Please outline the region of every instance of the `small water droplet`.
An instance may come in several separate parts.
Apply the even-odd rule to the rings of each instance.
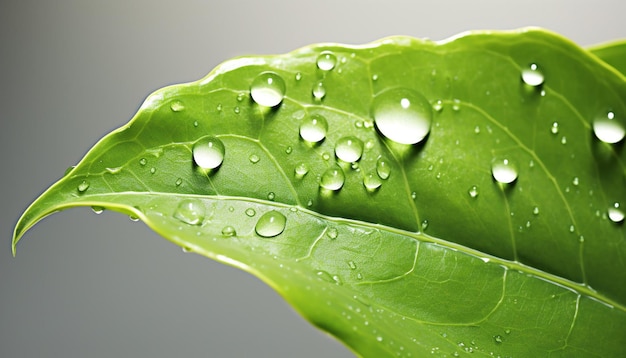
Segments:
[[[574,186],[578,186],[579,184],[579,179],[578,177],[574,177],[572,181],[572,183]]]
[[[204,218],[205,210],[203,204],[195,200],[185,200],[180,202],[180,203],[175,211],[173,216],[180,221],[190,225],[200,225]]]
[[[382,342],[383,341],[383,337],[381,336],[377,336],[376,339],[378,342]]]
[[[239,106],[235,106],[233,109],[233,110],[235,114],[239,114],[240,112],[240,108]]]
[[[150,169],[150,173],[153,174],[155,174],[156,170],[156,168],[155,167],[151,167]]]
[[[363,183],[365,187],[368,191],[374,191],[381,187],[382,183],[382,182],[378,175],[374,173],[369,173],[364,177],[363,182]]]
[[[624,139],[626,133],[626,129],[617,117],[613,111],[609,111],[607,114],[596,118],[593,122],[593,129],[596,137],[602,141],[611,144],[619,142]]]
[[[388,179],[390,175],[391,170],[387,160],[383,157],[382,156],[377,159],[376,170],[377,173],[380,178],[384,180]]]
[[[508,184],[513,182],[517,179],[518,175],[517,166],[508,159],[506,158],[495,158],[492,163],[492,174],[494,179],[498,182],[504,184]]]
[[[361,157],[363,150],[363,142],[359,139],[352,136],[343,137],[337,141],[335,148],[335,153],[338,158],[343,161],[350,163],[358,161]]]
[[[542,85],[544,81],[544,76],[542,72],[536,64],[532,62],[527,68],[523,69],[521,74],[523,82],[528,85],[535,87]]]
[[[351,261],[348,262],[348,266],[349,264],[350,269],[354,270],[358,267],[357,266],[355,262],[351,260]]]
[[[250,217],[252,217],[256,215],[256,213],[255,209],[251,208],[247,208],[249,209],[246,209],[245,214]]]
[[[285,150],[286,155],[287,154],[291,154],[293,150],[294,149],[290,146],[287,146]]]
[[[453,103],[452,107],[453,111],[459,111],[461,106],[461,101],[458,99],[453,99]]]
[[[620,208],[620,204],[616,202],[612,206],[608,208],[608,212],[607,213],[610,220],[615,223],[620,223],[624,221],[625,215],[624,211]]]
[[[83,193],[88,189],[90,185],[88,181],[84,180],[82,182],[78,184],[77,189],[79,193]]]
[[[92,210],[94,213],[99,215],[100,214],[104,211],[104,207],[98,206],[91,206]]]
[[[132,222],[136,222],[139,221],[139,217],[131,214],[130,216],[129,214],[129,220],[134,221]]]
[[[326,93],[326,90],[322,81],[317,81],[313,87],[312,92],[313,97],[317,100],[321,100],[325,97]]]
[[[493,336],[493,337],[496,344],[501,344],[503,341],[503,337],[500,335],[497,335]]]
[[[479,126],[475,126],[474,131],[475,134],[479,134],[480,132],[480,128]]]
[[[147,160],[146,158],[142,158],[139,160],[139,164],[142,166],[145,166],[147,164]]]
[[[443,104],[442,100],[436,100],[434,104],[432,105],[433,109],[437,112],[441,112],[443,109]]]
[[[533,209],[533,213],[534,215],[538,215],[539,213],[539,207],[537,206],[536,205]]]
[[[302,78],[302,74],[299,72],[298,71],[295,75],[295,79],[296,81],[300,81]]]
[[[332,52],[328,51],[323,51],[317,58],[316,62],[318,68],[324,71],[328,71],[332,70],[335,66],[337,61],[336,57]]]
[[[236,231],[234,227],[229,225],[223,228],[221,232],[223,236],[229,237],[236,236]]]
[[[344,184],[345,180],[345,175],[342,169],[339,166],[335,165],[326,170],[322,175],[320,179],[320,185],[322,188],[334,191],[341,189]]]
[[[192,152],[194,161],[199,167],[205,170],[211,170],[220,166],[224,160],[225,148],[221,140],[216,137],[208,136],[204,137],[194,144]]]
[[[553,123],[550,130],[552,134],[558,134],[559,130],[559,126],[558,122],[553,122]]]
[[[309,170],[307,165],[305,164],[307,163],[302,162],[297,165],[294,170],[295,176],[297,179],[301,179],[302,178],[307,174]]]
[[[414,190],[411,194],[411,198],[414,200],[416,199],[417,195],[415,191]]]
[[[273,210],[265,213],[260,217],[255,226],[255,231],[259,236],[267,238],[276,236],[280,234],[284,231],[286,224],[286,217],[278,211]]]
[[[237,102],[242,102],[245,96],[246,95],[242,92],[240,92],[237,96],[236,98]]]
[[[377,81],[379,77],[377,74],[373,74],[372,76],[372,80],[375,81]]]
[[[328,124],[326,120],[322,115],[317,114],[305,119],[301,124],[299,130],[301,138],[308,142],[315,143],[322,141],[325,137],[328,129]]]
[[[251,82],[250,93],[253,100],[259,105],[267,107],[274,107],[281,103],[285,94],[286,88],[285,83],[281,76],[273,72],[268,71],[260,74]]]
[[[194,127],[198,127],[199,123],[197,120],[193,122]]]
[[[275,198],[275,193],[273,192],[269,192],[267,196],[268,200],[273,201]]]
[[[479,195],[478,188],[476,185],[473,185],[473,187],[472,185],[468,191],[468,195],[469,194],[471,198],[475,198]]]
[[[183,183],[183,179],[181,178],[177,178],[176,182],[175,180],[175,185],[178,186],[179,186]]]
[[[260,159],[258,155],[254,154],[251,154],[249,157],[250,162],[254,164],[258,163]]]
[[[221,112],[223,108],[222,104],[220,103],[218,103],[216,107],[216,110],[219,112]]]
[[[328,161],[330,158],[330,154],[326,152],[325,151],[322,155],[322,159],[326,161]]]
[[[332,227],[328,228],[326,235],[332,240],[335,240],[338,236],[338,231],[335,227]]]
[[[427,227],[428,229],[429,224],[428,220],[423,220],[421,224],[422,231],[426,231]]]
[[[375,96],[372,106],[372,114],[377,128],[384,136],[393,141],[402,144],[415,144],[420,142],[429,134],[432,117],[432,111],[430,103],[420,94],[412,90],[404,88],[394,88],[383,92]]]
[[[185,108],[185,107],[181,101],[173,101],[170,105],[170,109],[174,112],[179,112],[184,110]]]
[[[575,226],[574,225],[570,225],[569,228],[569,230],[572,234],[575,230]]]
[[[567,145],[567,139],[564,135],[561,139],[561,144],[565,145],[566,143]]]

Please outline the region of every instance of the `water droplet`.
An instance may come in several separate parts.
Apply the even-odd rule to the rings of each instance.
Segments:
[[[357,267],[356,263],[353,261],[349,261],[348,264],[350,268],[350,269],[355,270]]]
[[[252,82],[250,89],[250,93],[253,100],[259,105],[267,107],[274,107],[281,103],[285,94],[286,88],[285,83],[281,76],[273,72],[263,72],[256,77]]]
[[[150,173],[153,174],[155,174],[156,170],[156,168],[155,167],[151,167],[150,169]]]
[[[302,75],[301,72],[297,72],[295,75],[295,79],[296,81],[300,81],[302,79]]]
[[[379,77],[378,74],[373,74],[372,77],[372,81],[377,81]]]
[[[235,106],[233,109],[233,110],[235,114],[239,114],[240,112],[240,108],[239,106]]]
[[[479,195],[478,188],[476,185],[474,185],[468,190],[468,194],[469,194],[471,198],[475,198]]]
[[[316,60],[317,66],[318,68],[324,71],[328,71],[333,69],[335,66],[337,61],[336,57],[332,52],[328,51],[323,51],[317,58],[317,62]]]
[[[538,215],[539,213],[539,209],[536,205],[533,209],[533,213],[534,215]]]
[[[559,126],[557,122],[554,122],[552,125],[550,130],[552,134],[558,134],[559,130]]]
[[[251,154],[249,157],[250,162],[254,164],[258,163],[260,159],[258,155],[254,154]]]
[[[396,88],[380,93],[374,98],[372,108],[372,114],[377,128],[387,138],[395,142],[403,144],[416,144],[423,140],[429,132],[432,118],[432,112],[430,103],[420,94],[412,90],[404,88]]]
[[[435,111],[437,112],[441,112],[443,108],[443,104],[442,100],[437,100],[432,106]]]
[[[197,120],[193,122],[194,127],[198,127],[199,123]]]
[[[339,166],[335,165],[326,170],[322,175],[320,179],[320,186],[326,189],[334,191],[341,189],[345,181],[345,175],[342,169]]]
[[[131,214],[130,216],[129,214],[129,220],[134,221],[132,222],[136,222],[139,221],[139,217]]]
[[[273,192],[269,192],[267,196],[268,200],[273,201],[275,198],[275,193]]]
[[[611,144],[619,142],[625,137],[626,133],[626,129],[616,116],[614,112],[610,111],[606,115],[596,118],[593,122],[593,129],[595,134],[597,138],[606,143],[610,143]]]
[[[216,110],[219,112],[221,112],[223,108],[222,104],[220,103],[218,103],[216,107]]]
[[[290,146],[287,146],[285,150],[286,155],[287,154],[291,154],[293,150],[294,149]]]
[[[315,143],[322,141],[325,137],[328,129],[328,124],[326,120],[322,115],[317,114],[305,119],[301,124],[299,131],[300,131],[300,135],[304,140],[308,142]]]
[[[575,230],[575,226],[574,225],[570,225],[569,230],[572,234]]]
[[[83,193],[84,192],[88,189],[90,185],[88,181],[84,180],[82,182],[78,184],[77,189],[79,193]]]
[[[453,103],[452,107],[453,111],[459,111],[461,106],[461,102],[460,100],[455,98],[454,100],[453,98]]]
[[[350,163],[358,161],[361,157],[363,150],[363,142],[359,139],[352,136],[343,137],[337,141],[335,148],[335,153],[338,158],[343,161]]]
[[[231,237],[232,236],[236,236],[236,231],[234,227],[229,225],[223,228],[221,232],[223,236]]]
[[[221,140],[216,137],[208,136],[204,137],[194,144],[193,149],[193,158],[196,165],[205,170],[215,169],[221,165],[224,159],[225,149],[224,145]]]
[[[574,177],[572,181],[572,183],[574,186],[578,186],[579,184],[579,179],[578,177]]]
[[[376,339],[378,342],[382,342],[383,341],[383,337],[381,336],[377,336]]]
[[[383,157],[382,156],[377,159],[376,170],[377,173],[380,178],[384,180],[388,179],[390,175],[391,170],[387,160]]]
[[[147,164],[147,160],[146,158],[142,158],[139,160],[139,164],[142,166],[145,166]]]
[[[191,225],[200,225],[204,218],[205,210],[203,204],[195,200],[183,200],[178,206],[174,213],[174,217],[184,223]]]
[[[326,93],[326,90],[322,81],[318,81],[313,87],[312,92],[313,95],[316,100],[321,100],[325,97]]]
[[[250,217],[252,217],[256,215],[256,211],[252,208],[248,208],[247,210],[246,208],[245,214]]]
[[[304,163],[300,163],[294,168],[295,177],[299,179],[303,178],[308,172],[309,171],[308,166]]]
[[[256,224],[255,228],[255,232],[260,236],[265,238],[274,237],[280,234],[284,231],[286,223],[286,218],[284,215],[277,211],[272,210],[265,213],[260,217]]]
[[[99,215],[100,214],[104,211],[104,207],[98,206],[91,206],[92,210],[94,213]]]
[[[503,341],[503,337],[500,335],[497,335],[493,336],[493,337],[496,344],[501,344]]]
[[[328,228],[326,235],[332,240],[335,240],[338,236],[338,230],[334,227],[330,227],[332,228]]]
[[[330,158],[330,154],[326,152],[325,151],[322,155],[322,159],[326,161],[328,161]]]
[[[427,227],[428,229],[429,224],[428,220],[423,220],[421,224],[422,231],[426,231]]]
[[[529,67],[522,70],[522,79],[525,84],[535,87],[542,85],[544,81],[544,76],[542,72],[535,63],[531,63]]]
[[[180,186],[182,184],[183,180],[182,178],[177,178],[176,182],[175,180],[175,185],[178,186]]]
[[[492,173],[493,177],[496,181],[500,183],[507,184],[514,182],[518,176],[517,166],[508,159],[504,158],[496,158],[492,163]]]
[[[608,209],[608,216],[611,221],[615,223],[620,223],[624,221],[625,215],[624,211],[620,208],[620,204],[616,202]]]
[[[238,94],[236,98],[237,102],[242,102],[245,96],[246,95],[242,92]]]
[[[561,144],[565,145],[566,143],[567,145],[567,139],[564,135],[561,139]]]
[[[382,183],[382,182],[378,175],[374,173],[369,173],[364,177],[363,182],[363,183],[365,187],[368,191],[374,191],[381,187]]]
[[[173,101],[170,105],[170,109],[174,112],[179,112],[184,110],[185,108],[185,107],[182,102],[178,101]]]

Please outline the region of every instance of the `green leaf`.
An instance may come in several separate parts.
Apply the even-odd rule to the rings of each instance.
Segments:
[[[626,40],[619,40],[596,45],[589,48],[587,50],[597,56],[605,62],[613,67],[624,75],[626,74]]]
[[[344,342],[355,354],[372,357],[475,354],[494,356],[625,356],[626,306],[626,233],[623,221],[626,174],[623,129],[626,124],[626,82],[614,70],[568,40],[537,28],[514,31],[468,33],[440,43],[397,36],[362,46],[318,44],[285,55],[238,58],[222,64],[201,81],[164,88],[150,95],[131,122],[100,140],[81,162],[29,206],[15,228],[14,247],[26,230],[48,214],[74,206],[102,207],[136,216],[161,235],[184,248],[250,272],[271,285],[307,319]]]

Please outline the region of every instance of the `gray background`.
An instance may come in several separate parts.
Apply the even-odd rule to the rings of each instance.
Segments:
[[[193,254],[186,254],[145,227],[113,212],[95,215],[87,208],[69,210],[48,218],[32,229],[20,244],[17,257],[11,258],[10,243],[12,229],[22,211],[69,166],[75,164],[100,137],[127,122],[148,94],[165,85],[199,79],[221,62],[237,55],[282,53],[315,42],[366,43],[395,33],[439,40],[469,29],[509,29],[528,25],[547,26],[584,46],[626,36],[624,1],[385,1],[330,1],[282,2],[270,0],[210,1],[48,1],[2,0],[0,7],[0,165],[2,169],[0,231],[0,357],[245,357],[352,357],[348,349],[306,323],[275,292],[248,274]]]

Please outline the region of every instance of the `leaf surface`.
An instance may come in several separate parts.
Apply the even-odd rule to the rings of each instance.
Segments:
[[[619,40],[596,45],[589,48],[587,50],[597,56],[623,74],[626,74],[626,40]]]
[[[482,356],[626,356],[623,334],[626,327],[626,247],[622,205],[626,205],[624,139],[613,144],[600,141],[594,133],[594,121],[608,118],[616,131],[626,126],[626,82],[615,71],[567,40],[543,30],[525,29],[516,31],[468,33],[440,43],[397,36],[362,46],[318,44],[285,55],[238,58],[222,64],[201,81],[167,87],[150,95],[133,119],[125,126],[106,136],[90,150],[82,161],[42,195],[26,211],[15,228],[14,246],[28,228],[50,213],[76,206],[102,207],[136,216],[164,237],[189,250],[248,271],[266,281],[312,323],[340,339],[357,354],[371,357],[475,354]],[[511,183],[492,172],[494,163],[502,163]],[[322,140],[315,128],[324,128],[322,116],[328,125]]]

